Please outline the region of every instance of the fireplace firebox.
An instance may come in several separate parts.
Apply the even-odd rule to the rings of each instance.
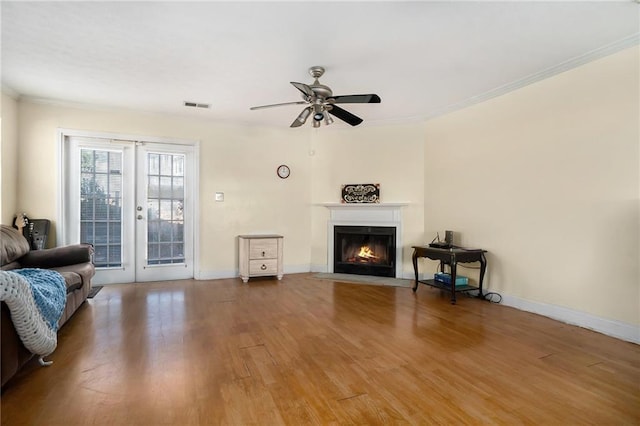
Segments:
[[[395,277],[396,243],[396,227],[358,226],[334,226],[334,273],[341,273],[387,277]]]

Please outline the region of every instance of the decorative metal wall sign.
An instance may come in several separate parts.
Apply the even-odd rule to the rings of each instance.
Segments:
[[[380,184],[346,184],[342,185],[341,196],[341,203],[380,203]]]

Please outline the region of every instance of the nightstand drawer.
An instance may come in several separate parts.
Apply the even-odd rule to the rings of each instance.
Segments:
[[[259,259],[255,260],[249,260],[249,274],[253,276],[260,275],[276,275],[278,271],[278,259]]]
[[[278,257],[278,240],[275,238],[265,238],[263,239],[254,239],[250,241],[249,246],[249,259],[270,259]]]

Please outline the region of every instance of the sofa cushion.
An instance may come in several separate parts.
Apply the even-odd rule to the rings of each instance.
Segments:
[[[89,283],[94,273],[94,266],[90,263],[86,263],[82,264],[78,264],[69,266],[63,266],[50,269],[57,271],[64,277],[67,288],[67,293],[72,292],[82,287],[85,283]]]
[[[0,261],[2,266],[10,263],[23,256],[30,251],[29,243],[25,237],[16,229],[6,225],[1,225],[0,234]]]
[[[4,271],[9,271],[15,269],[21,268],[22,267],[18,261],[15,261],[8,263],[1,266],[0,269]]]
[[[80,275],[74,272],[60,272],[65,281],[66,287],[66,292],[67,294],[76,290],[82,287],[82,279]]]

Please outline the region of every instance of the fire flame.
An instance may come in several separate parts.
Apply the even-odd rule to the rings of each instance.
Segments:
[[[362,246],[357,256],[362,258],[373,259],[377,259],[378,257],[379,256],[375,256],[374,252],[367,246]]]

